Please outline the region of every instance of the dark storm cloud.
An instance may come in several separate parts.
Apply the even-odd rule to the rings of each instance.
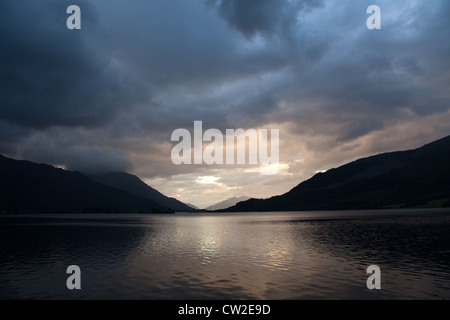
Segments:
[[[377,1],[382,9],[382,30],[369,31],[366,27],[366,9],[373,1],[241,0],[213,0],[191,1],[180,0],[40,1],[20,1],[0,0],[0,91],[0,151],[26,158],[62,164],[75,169],[92,171],[101,167],[115,169],[130,168],[129,157],[139,158],[137,172],[144,172],[148,168],[148,176],[161,174],[167,176],[174,171],[170,158],[170,133],[177,128],[192,128],[194,120],[202,120],[205,128],[265,127],[269,125],[287,130],[299,139],[318,138],[317,153],[327,149],[331,153],[340,145],[418,118],[430,117],[449,110],[450,2],[445,0],[425,1]],[[82,9],[82,31],[70,31],[65,28],[66,9],[69,4],[79,4]],[[145,165],[146,160],[159,163]]]
[[[106,56],[97,52],[92,37],[96,32],[98,25],[97,11],[90,1],[76,1],[82,8],[82,31],[70,31],[65,27],[67,16],[66,9],[74,1],[34,1],[30,0],[16,1],[5,0],[0,2],[0,31],[1,45],[0,58],[1,64],[0,91],[0,117],[5,120],[26,127],[47,127],[55,125],[76,126],[96,126],[108,122],[114,114],[129,98],[129,93],[120,83]]]
[[[381,4],[384,13],[394,15],[396,19],[386,18],[382,30],[374,32],[353,25],[347,21],[351,29],[343,28],[331,20],[327,20],[330,29],[337,30],[333,37],[329,37],[328,43],[330,47],[325,56],[317,63],[299,73],[288,85],[284,99],[291,106],[283,110],[274,110],[271,115],[278,123],[290,119],[294,132],[303,135],[327,136],[331,146],[338,142],[350,141],[397,124],[416,116],[423,117],[446,111],[449,107],[448,86],[449,60],[444,58],[444,54],[449,52],[450,44],[447,40],[450,28],[450,23],[447,17],[450,12],[448,2],[441,1],[431,8],[424,3],[416,2],[412,8],[406,7],[399,9],[394,6]],[[351,22],[353,16],[349,15]],[[350,6],[349,12],[353,12]]]
[[[26,128],[21,127],[14,124],[6,121],[0,120],[0,152],[4,153],[13,154],[15,153],[17,145],[25,138],[30,134],[31,130]]]
[[[101,33],[100,19],[98,9],[89,1],[34,1],[30,0],[16,1],[5,0],[0,2],[0,136],[0,152],[19,158],[64,165],[69,168],[82,171],[119,170],[129,169],[131,164],[126,155],[122,152],[103,145],[104,141],[98,141],[86,135],[75,134],[79,127],[90,128],[103,128],[114,119],[118,111],[128,107],[142,97],[139,87],[122,82],[109,57],[98,45]],[[82,30],[70,31],[66,28],[67,7],[73,4],[80,5],[82,12]],[[71,143],[67,143],[67,135],[72,137]],[[53,130],[56,125],[59,129]]]
[[[153,95],[164,94],[170,90],[177,95],[186,94],[202,94],[224,84],[273,69],[284,67],[286,64],[281,53],[266,47],[260,49],[255,48],[246,41],[231,33],[227,25],[219,18],[214,10],[209,10],[199,1],[135,1],[133,6],[123,8],[123,0],[109,1],[109,8],[101,9],[109,18],[104,20],[104,30],[108,31],[101,45],[118,61],[124,74],[146,85]]]
[[[18,154],[27,159],[32,159],[37,162],[50,163],[57,165],[61,165],[70,170],[80,171],[86,173],[104,173],[112,171],[128,171],[133,167],[128,157],[124,152],[104,145],[97,138],[97,141],[88,135],[81,129],[69,131],[63,128],[54,127],[44,131],[39,132],[22,139],[21,143],[18,147]]]
[[[234,28],[245,35],[247,37],[251,37],[259,33],[266,36],[279,35],[286,35],[296,22],[297,16],[302,10],[308,10],[315,7],[321,6],[323,1],[318,0],[283,1],[275,0],[206,0],[208,4],[216,7],[219,14],[222,17]]]

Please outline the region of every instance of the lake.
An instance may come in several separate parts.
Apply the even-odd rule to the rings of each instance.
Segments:
[[[35,215],[0,215],[0,299],[450,299],[450,210],[425,210],[251,213],[148,215],[85,215],[81,214]],[[68,290],[66,268],[75,264],[81,268],[81,290]],[[369,290],[365,284],[369,275],[365,271],[372,264],[381,268],[381,290]]]

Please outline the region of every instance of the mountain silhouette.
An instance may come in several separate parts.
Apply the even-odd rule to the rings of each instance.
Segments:
[[[285,194],[267,199],[251,199],[237,204],[222,211],[293,211],[316,210],[344,210],[423,207],[450,207],[450,135],[418,149],[386,153],[357,160],[343,166],[320,173],[301,183]]]
[[[171,209],[155,201],[115,188],[96,182],[79,172],[68,171],[45,164],[39,164],[27,161],[14,160],[0,155],[0,212],[23,213],[54,213],[91,212],[114,213],[119,212],[128,213],[133,212],[154,213],[173,212]]]
[[[233,197],[217,203],[206,208],[205,210],[209,210],[211,211],[223,209],[227,208],[236,204],[241,201],[244,201],[249,199],[251,198],[246,196],[242,196],[240,197]]]
[[[198,207],[193,204],[189,203],[187,203],[185,204],[191,208],[192,211],[192,209],[196,210],[200,210]]]
[[[101,183],[105,185],[119,189],[150,200],[159,204],[165,207],[170,208],[176,211],[192,211],[193,208],[174,198],[168,197],[144,183],[141,179],[134,175],[123,172],[111,172],[105,174],[95,175],[91,175],[90,178],[97,182]]]

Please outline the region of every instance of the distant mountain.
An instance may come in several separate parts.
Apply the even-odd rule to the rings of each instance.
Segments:
[[[123,172],[112,172],[107,174],[95,175],[89,176],[95,181],[111,187],[113,187],[147,199],[157,203],[165,207],[173,209],[175,211],[192,211],[192,208],[178,200],[164,195],[158,191],[149,186],[136,176],[134,175]]]
[[[39,212],[45,213],[94,212],[101,212],[105,213],[112,212],[140,212],[151,213],[172,212],[170,209],[156,202],[94,181],[81,173],[59,169],[49,165],[10,159],[0,155],[0,212],[28,212],[32,213]]]
[[[188,203],[186,203],[186,205],[195,210],[199,210],[200,209],[196,206],[192,204]]]
[[[267,199],[249,199],[223,211],[277,211],[370,209],[389,208],[424,207],[450,207],[450,136],[444,138],[414,150],[386,153],[358,160],[323,173],[318,173],[310,179],[301,183],[285,194]]]
[[[250,197],[242,196],[240,197],[233,197],[215,204],[206,208],[206,210],[214,211],[223,209],[236,205],[238,202],[243,201],[250,199]]]

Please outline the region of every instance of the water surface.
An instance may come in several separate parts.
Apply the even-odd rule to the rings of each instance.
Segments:
[[[405,210],[401,211],[368,211],[204,214],[146,215],[0,215],[0,299],[437,299],[450,298],[450,212],[443,210]],[[372,291],[366,288],[366,268],[370,265],[379,265],[382,275],[382,290]],[[66,267],[77,264],[81,269],[82,290],[71,291],[66,288]]]

